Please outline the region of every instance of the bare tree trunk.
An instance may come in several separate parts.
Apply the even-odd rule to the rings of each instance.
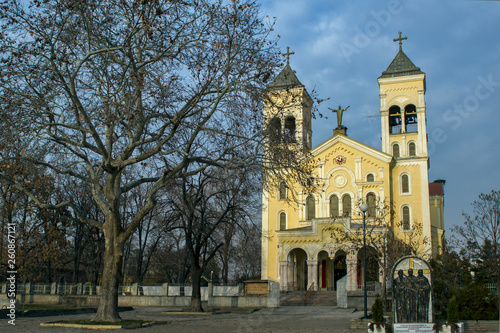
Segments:
[[[387,274],[387,270],[384,266],[383,273],[382,289],[381,294],[381,299],[383,303],[383,308],[385,312],[386,310],[386,290]]]
[[[123,244],[118,244],[118,241],[112,235],[113,231],[109,232],[105,232],[105,243],[104,260],[105,264],[103,272],[100,294],[100,300],[96,315],[92,320],[95,321],[105,321],[112,322],[121,320],[117,310],[118,306],[118,285],[120,280]]]
[[[202,272],[200,268],[198,267],[192,267],[192,292],[190,310],[192,312],[202,312],[204,311],[202,307],[201,300],[201,278]]]

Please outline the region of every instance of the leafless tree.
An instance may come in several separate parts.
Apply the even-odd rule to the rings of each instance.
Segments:
[[[190,274],[192,285],[191,311],[203,311],[201,304],[201,280],[203,274],[225,243],[232,240],[227,238],[227,226],[238,228],[246,221],[247,214],[245,202],[248,195],[248,186],[249,178],[246,170],[223,170],[212,168],[208,168],[196,176],[184,177],[179,185],[179,197],[173,196],[171,203],[176,213],[172,215],[178,222],[184,237],[184,244],[190,267]]]
[[[500,191],[493,190],[488,194],[480,194],[477,200],[472,203],[473,211],[472,215],[465,212],[463,214],[465,220],[463,225],[455,226],[452,230],[457,233],[460,237],[455,239],[470,259],[474,259],[485,271],[484,273],[496,282],[499,312],[500,310]]]
[[[251,1],[149,1],[130,0],[68,1],[59,0],[35,1],[29,6],[23,2],[12,0],[0,4],[0,111],[2,139],[9,140],[17,136],[30,139],[30,147],[18,154],[20,159],[31,159],[30,153],[44,147],[51,152],[46,159],[31,161],[65,177],[76,178],[90,185],[93,197],[105,217],[104,222],[93,219],[79,211],[73,200],[49,204],[4,172],[0,173],[0,178],[22,191],[44,209],[70,207],[81,220],[101,230],[105,238],[104,265],[100,302],[94,321],[116,321],[120,319],[117,309],[118,293],[124,244],[155,205],[157,192],[182,173],[187,177],[198,173],[210,165],[229,168],[261,164],[261,90],[278,64],[274,44],[268,40],[270,26],[262,19],[257,6]],[[120,210],[124,193],[151,183],[147,201],[125,225]],[[124,174],[140,168],[139,177],[125,180]]]

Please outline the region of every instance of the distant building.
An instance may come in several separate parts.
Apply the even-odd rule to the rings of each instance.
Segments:
[[[348,290],[354,290],[361,285],[363,277],[361,263],[364,250],[358,244],[335,243],[328,228],[344,228],[348,232],[362,229],[363,215],[358,207],[361,202],[368,203],[367,223],[374,223],[380,211],[391,206],[391,213],[384,216],[380,228],[375,231],[381,234],[389,230],[402,241],[416,223],[421,224],[422,234],[419,252],[426,257],[433,257],[440,251],[444,230],[443,206],[444,202],[443,181],[429,183],[428,175],[429,161],[427,150],[426,108],[425,101],[426,84],[425,73],[415,66],[402,50],[400,37],[400,49],[388,68],[379,78],[382,150],[375,149],[347,136],[347,128],[342,123],[342,113],[357,111],[338,108],[332,137],[315,147],[311,147],[311,115],[312,99],[293,71],[288,60],[286,66],[268,87],[269,100],[264,105],[264,124],[270,131],[269,147],[277,145],[295,146],[297,152],[311,157],[315,163],[313,173],[308,181],[302,183],[291,181],[267,187],[263,194],[262,223],[263,236],[262,245],[262,278],[278,279],[283,290],[312,288],[316,290],[335,289],[336,281],[347,275]],[[372,265],[369,269],[368,280],[382,280],[379,268]],[[295,189],[296,197],[290,198],[291,189]]]

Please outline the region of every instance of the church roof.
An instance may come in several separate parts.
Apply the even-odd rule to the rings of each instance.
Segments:
[[[389,66],[386,71],[382,72],[381,78],[402,76],[420,74],[424,74],[418,66],[417,68],[404,52],[403,52],[401,48]]]
[[[385,153],[346,136],[342,135],[334,135],[334,136],[315,147],[311,151],[312,156],[317,156],[331,147],[338,143],[342,143],[356,150],[362,151],[367,154],[385,163],[391,162],[393,158],[392,155]]]
[[[274,88],[297,87],[303,87],[303,86],[296,76],[294,71],[292,69],[288,63],[268,87],[269,88]]]
[[[433,183],[429,183],[429,195],[443,195],[444,193],[444,188],[442,183],[438,183],[434,182]]]

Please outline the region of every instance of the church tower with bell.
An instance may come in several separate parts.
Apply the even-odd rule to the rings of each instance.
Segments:
[[[290,51],[287,46],[287,52],[283,54],[287,58],[286,65],[272,83],[267,87],[264,98],[264,126],[270,133],[271,142],[268,144],[281,144],[296,145],[298,151],[311,149],[311,138],[312,134],[311,125],[311,116],[312,100],[304,86],[298,79],[294,71],[291,67],[289,57],[295,53]]]
[[[427,154],[426,110],[424,94],[426,89],[425,74],[417,67],[413,63],[402,50],[402,41],[408,37],[402,37],[399,31],[399,37],[393,40],[399,42],[399,51],[387,69],[378,79],[380,90],[380,114],[382,122],[382,150],[396,158],[421,156],[426,158]]]
[[[286,145],[308,153],[301,156],[314,168],[305,183],[288,176],[278,184],[264,186],[262,197],[262,255],[261,278],[279,281],[281,290],[334,291],[341,285],[348,291],[358,291],[365,281],[372,284],[382,283],[385,259],[386,242],[412,243],[418,255],[428,258],[436,257],[441,250],[444,232],[443,207],[444,203],[443,180],[429,183],[428,168],[425,92],[426,75],[403,52],[402,41],[408,39],[400,34],[394,41],[399,43],[399,50],[390,64],[378,79],[380,104],[382,148],[370,147],[347,135],[347,127],[342,122],[343,112],[360,113],[353,107],[328,108],[338,116],[330,121],[334,136],[314,147],[311,143],[311,116],[312,100],[290,65],[289,57],[293,52],[286,51],[286,65],[266,90],[263,109],[265,127],[270,133],[267,145]],[[365,226],[369,231],[366,258],[359,237]],[[368,209],[361,211],[360,203],[365,203]],[[365,258],[368,263],[366,270],[361,264]]]

